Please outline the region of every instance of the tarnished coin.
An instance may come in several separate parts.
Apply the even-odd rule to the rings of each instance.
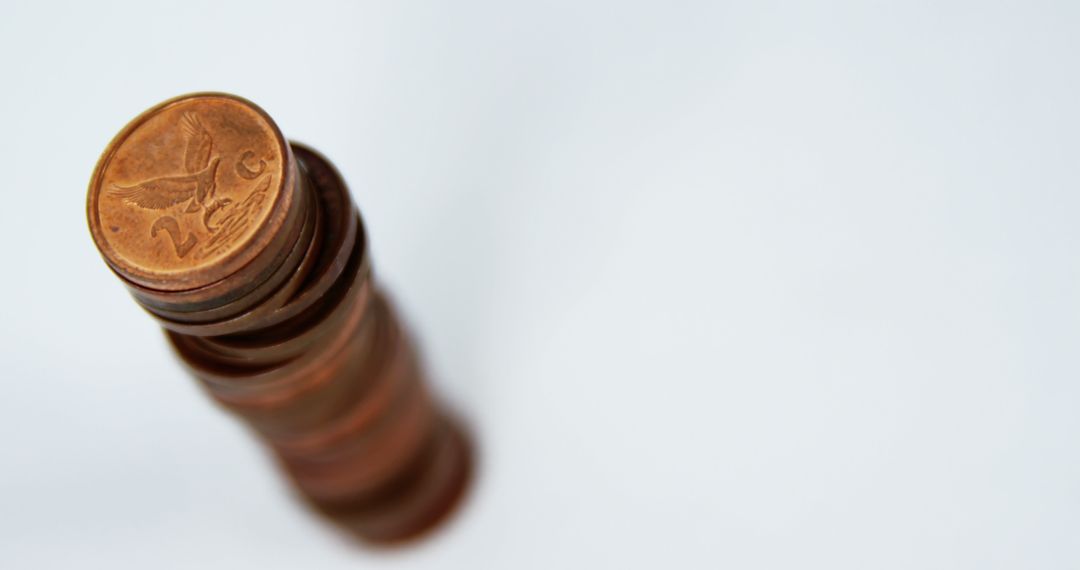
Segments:
[[[151,289],[169,291],[194,289],[218,282],[258,259],[279,232],[295,199],[288,145],[271,119],[258,107],[242,98],[221,94],[194,94],[167,101],[138,116],[111,142],[95,169],[88,194],[88,218],[94,240],[109,265],[126,280]]]

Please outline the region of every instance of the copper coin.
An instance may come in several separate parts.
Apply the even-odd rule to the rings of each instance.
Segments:
[[[436,416],[432,402],[426,397],[410,398],[401,402],[404,406],[384,418],[386,424],[372,434],[365,434],[363,445],[353,445],[345,452],[318,458],[282,458],[283,464],[306,494],[318,502],[348,501],[374,495],[398,478],[416,455],[430,439]]]
[[[88,195],[87,211],[93,237],[107,263],[125,279],[140,286],[163,291],[180,291],[194,289],[218,282],[264,256],[290,212],[295,198],[289,165],[290,149],[273,121],[258,106],[237,97],[223,94],[194,94],[167,101],[143,113],[122,130],[105,151],[94,172]]]
[[[183,335],[171,334],[173,343],[194,375],[202,381],[214,397],[235,410],[275,410],[281,420],[289,416],[288,409],[298,407],[298,402],[310,406],[309,395],[325,405],[340,407],[337,390],[349,386],[350,377],[342,371],[362,360],[360,349],[368,342],[362,334],[364,322],[381,321],[385,319],[370,319],[367,279],[353,284],[354,288],[346,300],[346,316],[336,328],[330,330],[326,339],[296,359],[266,369],[253,371],[228,367],[199,352],[199,346]]]
[[[326,244],[312,273],[312,278],[295,299],[261,319],[258,329],[274,327],[293,319],[300,318],[323,298],[343,274],[356,248],[364,254],[361,260],[366,267],[369,263],[367,253],[367,239],[362,222],[343,180],[332,164],[321,155],[303,145],[292,143],[295,155],[314,186],[328,220],[324,237]],[[248,333],[255,333],[257,329],[251,329]]]
[[[387,543],[414,538],[444,519],[461,499],[471,475],[472,452],[467,439],[457,424],[444,418],[437,429],[434,440],[410,473],[402,473],[393,490],[375,499],[357,503],[314,503],[317,508],[336,522],[365,540]]]
[[[386,324],[370,315],[364,315],[355,328],[351,327],[349,337],[344,345],[325,351],[315,349],[281,366],[252,370],[228,367],[207,350],[196,354],[200,347],[189,343],[195,340],[178,335],[172,340],[188,365],[203,383],[210,395],[244,419],[266,437],[271,438],[290,433],[302,433],[334,419],[363,397],[370,377],[368,371],[373,362],[378,362],[384,341],[380,330]],[[326,345],[336,345],[332,338]],[[227,376],[230,383],[222,383]]]
[[[357,435],[369,432],[396,403],[408,393],[419,379],[412,352],[401,336],[397,335],[384,335],[374,348],[369,366],[364,369],[362,377],[368,379],[363,392],[349,407],[346,412],[333,419],[325,421],[316,428],[299,433],[289,433],[282,436],[268,437],[267,441],[284,457],[315,457],[339,451],[357,439]]]
[[[310,203],[307,214],[294,243],[290,246],[283,262],[268,278],[242,297],[220,306],[196,311],[176,311],[154,307],[145,308],[156,317],[164,328],[190,334],[200,334],[201,329],[199,325],[231,319],[246,312],[268,312],[283,305],[296,291],[306,278],[314,263],[321,240],[321,213],[316,203]],[[244,331],[244,322],[235,322],[231,330],[218,328],[218,333]]]
[[[303,198],[308,192],[303,179],[293,173],[297,171],[290,155],[286,191],[293,195],[292,203],[277,231],[258,258],[222,280],[201,287],[179,291],[162,291],[145,287],[125,280],[125,284],[134,298],[145,307],[179,311],[197,311],[219,307],[244,297],[280,270],[290,251],[290,244],[295,242],[309,213],[310,202]]]
[[[263,338],[262,331],[283,325],[287,328],[295,327],[295,322],[285,325],[290,321],[303,321],[319,310],[317,305],[325,300],[332,288],[337,286],[339,279],[350,278],[346,268],[354,255],[362,255],[359,260],[365,273],[369,271],[369,262],[366,252],[366,240],[361,223],[344,185],[333,169],[319,157],[297,145],[297,153],[307,161],[300,164],[310,175],[309,179],[319,203],[319,208],[324,217],[318,258],[310,261],[313,265],[296,295],[282,306],[265,307],[224,320],[210,323],[190,324],[170,323],[169,328],[178,332],[199,336],[239,335],[240,343],[244,337]]]
[[[309,496],[319,501],[340,501],[371,493],[396,477],[429,439],[437,414],[429,394],[420,383],[403,381],[409,387],[400,393],[394,405],[388,408],[365,430],[352,433],[350,437],[333,442],[332,446],[321,449],[316,453],[297,454],[295,450],[287,454],[279,446],[275,446],[293,477]],[[409,362],[386,371],[387,373],[415,377],[415,367]]]
[[[286,386],[271,386],[262,399],[251,393],[242,401],[238,401],[234,395],[221,390],[220,386],[203,381],[203,385],[212,397],[242,418],[265,438],[270,439],[286,434],[301,433],[314,429],[326,421],[331,421],[352,403],[362,399],[365,382],[362,371],[373,353],[376,324],[373,320],[366,320],[349,344],[341,351],[326,358],[326,369],[306,379],[311,382]],[[289,388],[290,392],[281,392],[282,388]]]
[[[246,336],[236,339],[228,337],[196,337],[190,341],[198,345],[209,357],[224,365],[251,370],[265,369],[297,358],[321,343],[339,326],[347,313],[343,294],[336,300],[328,299],[318,314],[293,327],[272,329],[273,334],[252,337]],[[361,274],[366,288],[371,289],[370,281],[366,274]],[[367,295],[370,293],[365,291],[358,294]]]
[[[252,368],[267,367],[295,358],[323,341],[327,334],[338,327],[346,311],[347,299],[356,293],[357,283],[364,283],[364,287],[370,289],[370,268],[366,251],[356,248],[343,273],[324,295],[319,298],[303,313],[276,326],[260,330],[256,333],[242,333],[220,336],[200,336],[197,343],[224,363],[239,367]],[[301,296],[309,287],[317,286],[320,278],[312,275],[297,297]],[[246,315],[233,320],[238,321],[246,320]],[[251,315],[254,319],[263,315]]]
[[[368,309],[373,292],[369,273],[361,258],[363,252],[355,251],[346,271],[347,279],[341,278],[324,298],[304,318],[291,321],[256,334],[244,334],[221,336],[197,336],[169,331],[169,336],[184,353],[193,356],[194,372],[218,379],[226,392],[235,386],[261,390],[262,383],[231,380],[238,377],[251,376],[270,371],[311,351],[325,353],[334,341],[332,337],[343,337],[343,328],[356,326],[364,318],[376,319],[378,308]]]
[[[338,501],[359,497],[379,489],[401,472],[428,439],[436,413],[428,391],[416,379],[419,373],[415,360],[403,338],[398,337],[390,365],[379,373],[389,377],[386,382],[399,388],[391,398],[383,398],[379,406],[361,407],[359,418],[355,416],[347,422],[335,421],[349,430],[330,430],[330,434],[320,431],[316,436],[285,443],[280,439],[271,439],[271,443],[295,478],[312,498],[325,501]]]

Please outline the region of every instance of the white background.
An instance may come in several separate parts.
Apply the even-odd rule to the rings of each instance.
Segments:
[[[0,257],[0,377],[0,566],[4,568],[486,568],[1051,569],[1080,567],[1080,228],[1080,85],[1077,4],[1022,2],[557,2],[218,3],[4,3],[0,15]],[[127,120],[160,100],[197,89],[232,91],[262,104],[290,137],[316,145],[342,169],[368,222],[377,272],[419,338],[434,384],[472,422],[482,454],[479,477],[464,508],[437,534],[408,548],[380,552],[355,546],[301,509],[248,434],[207,399],[173,361],[161,334],[98,258],[83,217],[86,184],[99,154]]]

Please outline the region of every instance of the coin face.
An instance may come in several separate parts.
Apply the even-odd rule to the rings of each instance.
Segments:
[[[115,138],[98,163],[88,193],[88,216],[93,237],[107,262],[122,276],[142,286],[168,291],[193,289],[217,282],[251,262],[278,228],[271,227],[282,202],[292,199],[285,191],[288,152],[285,140],[269,117],[254,104],[233,96],[218,94],[195,94],[168,101],[140,115]]]

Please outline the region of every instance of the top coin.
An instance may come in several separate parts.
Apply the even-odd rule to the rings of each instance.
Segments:
[[[293,193],[286,189],[295,182],[287,175],[291,155],[282,134],[266,113],[252,103],[231,95],[210,93],[183,96],[158,105],[133,120],[115,137],[98,162],[88,191],[87,212],[93,239],[107,262],[120,276],[145,287],[166,291],[182,291],[201,287],[223,280],[256,258],[279,229],[285,214],[292,205]]]

